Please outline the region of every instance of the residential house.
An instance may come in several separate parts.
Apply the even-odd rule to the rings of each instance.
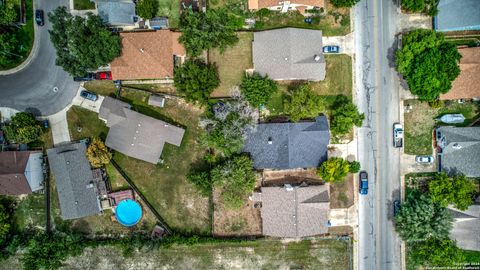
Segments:
[[[450,238],[457,241],[457,246],[463,249],[480,251],[480,204],[474,204],[469,207],[466,211],[461,211],[457,209],[449,207],[449,211],[450,210],[454,219],[453,227],[449,234]]]
[[[248,0],[248,8],[253,11],[258,10],[265,8],[274,11],[279,11],[283,13],[294,10],[296,10],[303,14],[304,14],[306,10],[325,8],[325,0],[295,0],[289,1],[267,0]]]
[[[89,162],[86,157],[86,143],[73,143],[63,145],[47,150],[50,168],[53,174],[59,199],[62,218],[67,220],[80,218],[98,214],[101,210],[101,206],[97,188],[92,170]]]
[[[112,76],[113,80],[128,80],[151,79],[172,79],[175,61],[181,61],[185,55],[185,50],[178,41],[181,33],[168,30],[157,30],[159,31],[135,32],[126,32],[120,33],[122,47],[122,51],[120,56],[113,60],[111,67]]]
[[[256,204],[261,203],[262,230],[264,235],[269,236],[287,238],[297,238],[320,235],[328,233],[328,218],[330,206],[329,193],[329,184],[316,186],[294,186],[286,185],[283,187],[262,187],[260,193],[254,193],[252,199]]]
[[[326,65],[325,58],[322,52],[322,31],[316,30],[293,28],[283,28],[281,29],[269,30],[254,33],[253,50],[253,62],[255,71],[262,75],[266,75],[275,80],[299,80],[320,81],[325,79],[326,71]]]
[[[328,123],[325,116],[318,116],[315,121],[291,123],[261,123],[255,130],[248,132],[244,145],[243,152],[249,153],[254,163],[255,169],[285,169],[318,167],[318,165],[327,159],[327,148],[330,137]]]
[[[98,14],[106,24],[115,27],[132,27],[136,24],[137,19],[135,11],[135,3],[131,0],[93,0],[95,1]]]
[[[438,14],[434,17],[433,26],[436,31],[443,31],[441,32],[453,31],[480,30],[480,1],[476,0],[440,0],[437,7],[438,9]]]
[[[155,164],[159,162],[162,151],[166,142],[177,146],[181,145],[182,140],[185,130],[165,122],[139,113],[130,109],[130,105],[119,100],[106,96],[100,107],[99,118],[103,120],[110,129],[105,142],[107,146],[128,156]]]
[[[5,152],[0,152],[0,195],[14,195],[29,194],[43,189],[43,182],[44,178],[43,171],[43,156],[42,152],[36,151],[9,151]]]
[[[445,100],[457,100],[461,99],[474,100],[480,100],[480,47],[473,47],[471,48],[462,48],[458,50],[462,56],[459,64],[460,68],[460,73],[458,77],[453,81],[451,90],[445,94],[440,95],[440,99]]]
[[[465,127],[443,126],[436,129],[436,138],[438,150],[439,171],[443,171],[449,173],[462,173],[469,177],[480,177],[480,127]]]

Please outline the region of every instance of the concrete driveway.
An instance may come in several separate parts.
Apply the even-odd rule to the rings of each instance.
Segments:
[[[434,156],[434,163],[428,164],[422,164],[418,163],[415,161],[416,155],[412,155],[404,154],[401,156],[401,160],[402,174],[412,173],[429,172],[436,172],[437,170],[437,165],[435,155]]]
[[[354,35],[355,34],[351,33],[345,36],[328,36],[330,37],[323,36],[322,39],[322,45],[325,46],[333,45],[341,47],[340,48],[340,53],[344,54],[353,55],[354,51],[354,38],[353,40]]]
[[[0,75],[0,107],[9,107],[21,111],[27,111],[39,116],[51,115],[60,111],[68,105],[72,100],[78,88],[79,83],[73,81],[72,77],[61,68],[55,65],[56,51],[50,41],[48,30],[52,27],[47,18],[47,13],[59,6],[69,6],[68,0],[37,0],[35,3],[35,9],[43,9],[45,13],[45,25],[41,27],[35,25],[37,29],[35,38],[38,43],[38,49],[33,51],[32,61],[28,63],[25,68],[13,74],[7,75]]]

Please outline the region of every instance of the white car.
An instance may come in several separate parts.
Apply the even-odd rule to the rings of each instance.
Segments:
[[[430,164],[434,162],[434,160],[433,156],[416,156],[415,160],[416,160],[417,163],[426,164]]]

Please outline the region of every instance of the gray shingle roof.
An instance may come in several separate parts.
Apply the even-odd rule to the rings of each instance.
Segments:
[[[327,120],[325,116],[318,116],[315,122],[281,123],[265,123],[259,124],[255,130],[249,132],[245,141],[243,152],[250,153],[256,169],[287,169],[317,167],[319,164],[327,159],[327,147],[329,143],[330,136]]]
[[[438,7],[438,15],[434,19],[434,24],[435,30],[440,31],[452,31],[475,30],[480,30],[480,1],[476,0],[440,0]]]
[[[325,59],[322,52],[322,32],[318,30],[313,30],[293,28],[285,28],[258,32],[254,32],[253,53],[253,61],[255,70],[262,75],[268,74],[269,77],[275,80],[306,80],[317,81],[325,79],[325,67],[326,69]]]
[[[328,215],[330,207],[329,198],[329,185],[323,185],[319,186],[295,187],[290,191],[283,187],[261,187],[261,197],[262,205],[261,212],[263,231],[264,235],[277,237],[294,238],[304,237],[324,234],[328,232]]]
[[[100,108],[100,118],[107,120],[107,125],[110,129],[107,136],[106,143],[107,146],[128,156],[149,162],[154,164],[158,163],[160,157],[165,143],[169,143],[180,147],[185,130],[162,121],[139,113],[128,109],[127,104],[123,102],[119,102],[114,99],[106,96]],[[115,120],[112,124],[111,119]]]
[[[119,1],[111,0],[96,0],[98,14],[102,19],[106,23],[113,26],[125,26],[134,25],[135,9],[135,5],[133,1],[123,0]]]
[[[470,177],[480,177],[480,127],[460,127],[444,126],[437,129],[437,141],[438,145],[442,147],[441,166],[441,170],[447,172],[458,172]],[[439,137],[438,134],[442,134]]]
[[[93,176],[91,168],[86,156],[86,145],[83,143],[77,143],[73,144],[69,144],[47,150],[48,157],[51,170],[54,176],[61,209],[61,215],[63,219],[74,219],[97,214],[101,211],[100,205],[95,186],[93,183]]]

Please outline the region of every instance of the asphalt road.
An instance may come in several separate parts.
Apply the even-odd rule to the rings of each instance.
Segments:
[[[36,33],[39,43],[38,52],[30,64],[20,71],[11,75],[6,75],[0,76],[0,107],[8,107],[23,111],[28,111],[38,115],[51,115],[63,109],[71,102],[79,87],[79,83],[73,81],[72,77],[61,68],[55,65],[56,52],[50,40],[48,29],[52,25],[48,22],[47,13],[61,5],[68,6],[68,0],[36,0],[35,3],[36,8],[44,9],[45,15],[45,25],[38,28]]]
[[[397,6],[396,1],[388,0],[361,0],[354,9],[355,17],[356,65],[355,71],[356,81],[357,101],[360,111],[365,113],[366,117],[363,127],[358,129],[358,153],[362,168],[368,172],[369,178],[369,194],[359,198],[359,244],[358,257],[359,269],[377,270],[392,269],[402,269],[400,240],[395,232],[392,220],[393,211],[392,206],[393,200],[400,198],[400,150],[393,147],[393,134],[392,127],[393,123],[399,121],[399,96],[398,92],[399,82],[398,76],[393,66],[393,54],[395,46],[395,35],[397,20]]]

